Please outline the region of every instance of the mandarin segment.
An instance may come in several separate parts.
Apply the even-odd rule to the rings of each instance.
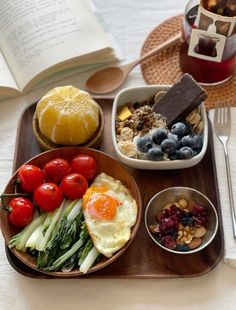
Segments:
[[[91,97],[89,94],[72,86],[63,86],[61,87],[57,87],[48,92],[38,103],[36,109],[36,113],[39,124],[39,128],[42,134],[51,141],[57,144],[70,145],[75,145],[87,142],[95,132],[99,125],[99,108],[96,102]]]

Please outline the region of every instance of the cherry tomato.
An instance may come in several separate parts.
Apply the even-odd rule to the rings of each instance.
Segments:
[[[18,175],[22,189],[26,192],[34,192],[35,189],[44,182],[44,175],[42,170],[38,167],[33,165],[25,164],[19,168]]]
[[[86,154],[82,154],[75,156],[72,160],[70,164],[71,164],[71,171],[74,172],[81,174],[89,180],[91,180],[95,177],[97,170],[97,165],[96,161],[92,156]]]
[[[21,197],[17,197],[17,198],[12,199],[9,204],[10,210],[8,217],[9,222],[15,226],[20,227],[24,227],[30,223],[32,221],[34,213],[34,209],[33,205],[31,201],[25,198]]]
[[[60,158],[56,158],[45,164],[43,171],[47,180],[57,183],[57,182],[61,181],[64,176],[69,173],[71,169],[69,163],[64,159]]]
[[[41,184],[35,191],[33,197],[38,206],[45,211],[49,212],[54,210],[60,206],[63,200],[63,194],[59,186],[54,183],[43,183],[45,184]]]
[[[61,180],[60,187],[61,188],[65,196],[72,200],[80,198],[82,198],[88,187],[88,184],[86,179],[83,175],[76,173],[72,173],[67,175]]]

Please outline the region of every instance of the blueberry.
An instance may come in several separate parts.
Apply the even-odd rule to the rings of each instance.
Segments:
[[[171,228],[168,232],[168,235],[170,235],[174,238],[177,238],[178,237],[178,233],[177,230],[172,228],[172,230]]]
[[[184,123],[186,126],[186,135],[189,134],[193,133],[193,129],[191,124],[189,122],[185,121]]]
[[[193,216],[189,216],[187,215],[183,217],[182,216],[181,223],[185,226],[193,226],[194,220],[193,221]]]
[[[176,134],[168,133],[168,138],[174,140],[175,142],[179,140],[178,136]]]
[[[194,136],[190,135],[185,135],[187,136],[182,137],[181,141],[181,145],[184,147],[185,146],[192,148],[195,148],[196,146],[196,139],[195,141]]]
[[[153,145],[152,140],[151,138],[146,136],[141,136],[143,137],[139,137],[137,141],[137,147],[140,152],[146,153],[152,146]]]
[[[177,149],[181,147],[181,141],[177,135],[175,134],[169,133],[168,136],[168,138],[174,140],[176,142],[177,148]]]
[[[190,147],[186,146],[181,148],[180,147],[179,154],[180,159],[189,159],[193,157],[193,151]]]
[[[178,122],[174,124],[171,128],[171,133],[176,135],[182,137],[188,133],[189,131],[189,130],[186,124],[182,122]]]
[[[155,161],[159,161],[163,159],[163,153],[160,147],[153,147],[149,149],[147,153],[147,156],[149,160]]]
[[[203,145],[203,140],[201,135],[196,134],[196,135],[193,136],[193,138],[195,141],[195,149],[201,149]]]
[[[189,251],[189,247],[188,246],[184,244],[185,245],[179,245],[181,244],[177,245],[176,249],[177,251],[181,251],[184,252]]]
[[[161,128],[159,129],[158,129],[153,133],[152,138],[153,142],[156,144],[160,145],[163,140],[167,139],[167,134],[165,129]]]
[[[166,138],[168,139],[163,140],[161,144],[161,147],[162,151],[168,154],[171,154],[175,152],[177,148],[177,145],[175,141],[171,139]]]
[[[169,159],[172,160],[176,160],[180,158],[179,155],[179,150],[176,150],[174,153],[170,154],[169,155]]]

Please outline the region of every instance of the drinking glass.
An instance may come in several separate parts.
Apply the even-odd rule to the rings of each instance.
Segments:
[[[209,60],[202,59],[188,55],[188,51],[191,33],[193,29],[197,28],[197,20],[198,16],[199,0],[190,0],[187,5],[185,11],[182,28],[182,42],[180,48],[180,52],[179,61],[181,69],[184,73],[188,73],[192,75],[199,83],[204,84],[218,84],[222,83],[230,78],[234,74],[235,68],[236,44],[236,34],[226,37],[226,41],[223,52],[222,59],[220,62]],[[195,52],[205,55],[210,56],[214,58],[216,51],[215,47],[217,42],[217,38],[215,39],[211,37],[205,37],[199,34],[199,40],[198,44],[195,48]]]

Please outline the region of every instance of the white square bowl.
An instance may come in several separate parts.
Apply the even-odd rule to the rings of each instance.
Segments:
[[[168,85],[145,85],[143,86],[130,87],[120,91],[116,96],[114,100],[112,112],[112,139],[115,151],[120,161],[129,166],[137,169],[158,170],[170,170],[188,168],[197,165],[202,159],[206,151],[208,142],[208,124],[206,112],[205,107],[203,102],[200,106],[201,115],[204,125],[204,127],[202,135],[203,139],[203,145],[200,153],[190,159],[186,159],[154,161],[148,160],[131,158],[121,153],[119,149],[117,144],[116,137],[115,122],[118,108],[128,103],[141,102],[145,100],[148,100],[156,94],[157,92],[162,90],[166,91],[172,86]]]

